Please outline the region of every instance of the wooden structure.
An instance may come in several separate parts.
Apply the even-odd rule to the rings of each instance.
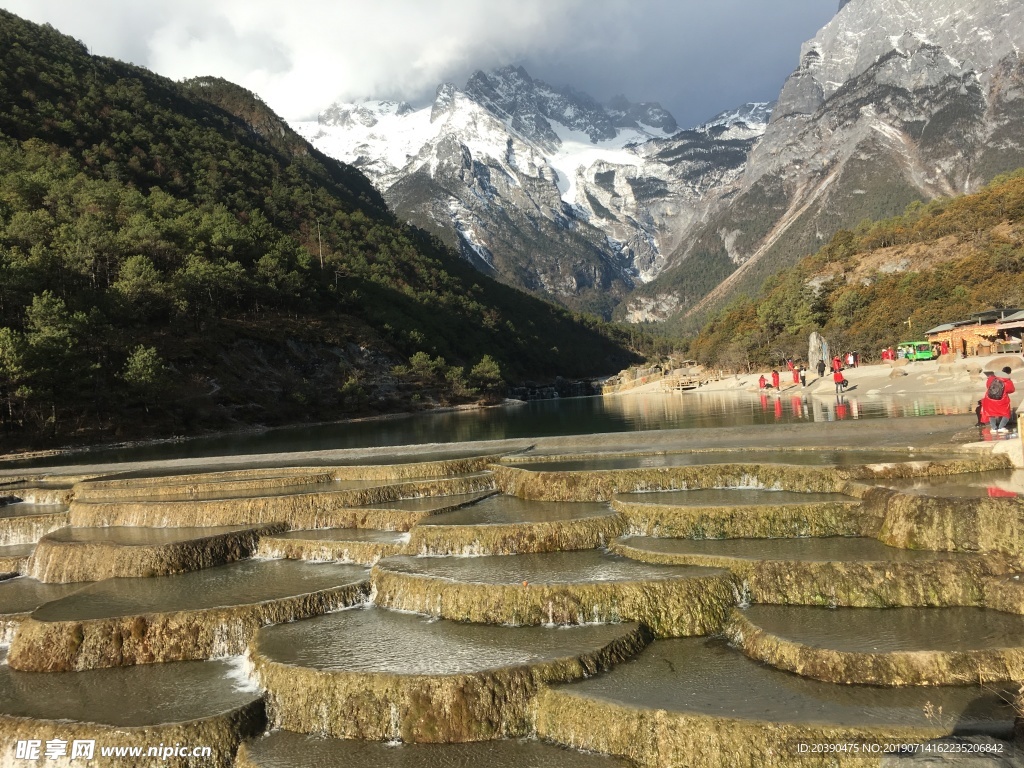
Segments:
[[[950,350],[955,355],[963,357],[1004,353],[1020,353],[1022,334],[1024,334],[1024,312],[1016,308],[1003,308],[972,314],[969,319],[942,324],[925,332],[927,340],[935,345],[944,341],[948,342]]]

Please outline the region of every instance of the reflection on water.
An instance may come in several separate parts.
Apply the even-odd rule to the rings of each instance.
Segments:
[[[954,722],[955,733],[987,733],[1007,738],[1012,732],[1014,712],[997,690],[967,686],[913,687],[892,689],[861,685],[835,685],[800,677],[759,664],[728,647],[722,640],[690,639],[658,640],[635,659],[615,667],[608,673],[560,689],[579,695],[675,712],[693,712],[731,718],[787,722],[811,722],[850,726],[929,726],[926,704],[930,702]]]
[[[905,451],[875,451],[856,449],[833,450],[819,449],[811,451],[715,451],[684,453],[664,453],[645,455],[637,454],[617,456],[592,456],[587,458],[529,462],[518,465],[522,469],[535,472],[569,472],[711,465],[718,464],[765,464],[774,463],[804,466],[843,466],[910,461],[938,461],[949,458],[948,453]]]
[[[927,608],[833,608],[782,606],[753,606],[745,611],[748,619],[767,632],[804,645],[856,653],[885,653],[907,651],[957,651],[1013,647],[1019,644],[1024,631],[1024,616],[971,607]]]
[[[971,393],[924,396],[841,396],[835,399],[794,395],[754,395],[743,392],[671,392],[635,396],[572,398],[523,403],[479,410],[416,414],[404,417],[284,428],[264,432],[218,436],[165,444],[93,451],[24,462],[38,467],[59,464],[149,460],[434,443],[664,429],[692,429],[784,423],[973,413],[976,397]],[[19,462],[5,462],[3,466],[17,466]]]
[[[888,487],[904,492],[951,498],[1012,498],[1024,496],[1024,470],[1005,469],[983,472],[959,474],[943,477],[893,479],[886,482]]]

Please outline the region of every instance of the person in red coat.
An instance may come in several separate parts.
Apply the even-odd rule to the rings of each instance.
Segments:
[[[771,373],[772,383],[773,387],[778,391],[780,384],[780,375],[777,370],[773,369]]]
[[[1009,377],[1012,371],[1008,366],[1002,369],[1003,376],[998,376],[993,373],[986,379],[986,391],[982,401],[982,413],[987,417],[993,434],[1005,434],[1010,431],[1007,427],[1011,418],[1011,412],[1010,395],[1015,392],[1015,387],[1013,382]],[[999,397],[993,397],[994,390],[993,385],[997,381],[1002,383],[1002,391]]]
[[[845,390],[846,382],[845,378],[841,370],[835,370],[833,374],[833,378],[835,385],[835,390],[837,395],[841,394]]]
[[[763,374],[759,377],[758,383],[759,389],[764,390],[767,385],[767,380]]]
[[[832,361],[832,368],[833,372],[840,371],[842,368],[842,361],[839,355],[836,355]]]

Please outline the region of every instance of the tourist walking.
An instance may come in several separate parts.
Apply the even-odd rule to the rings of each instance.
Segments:
[[[800,383],[800,376],[799,372],[801,367],[797,366],[792,368],[792,372],[793,384],[795,385]]]
[[[772,385],[777,391],[780,387],[780,375],[777,370],[773,369],[771,373]]]
[[[816,366],[817,370],[818,378],[823,378],[827,366],[824,359],[819,359]]]
[[[847,382],[841,370],[836,370],[833,374],[833,378],[835,386],[835,391],[837,395],[842,394],[845,390]]]
[[[981,402],[982,412],[988,419],[992,434],[1006,434],[1010,432],[1008,425],[1011,419],[1011,412],[1010,395],[1016,391],[1013,381],[1009,378],[1012,371],[1008,366],[1002,369],[1003,376],[999,376],[993,373],[986,379],[986,392]]]
[[[805,365],[801,364],[799,367],[798,372],[801,386],[806,387],[807,383],[806,379],[807,375],[807,369]]]

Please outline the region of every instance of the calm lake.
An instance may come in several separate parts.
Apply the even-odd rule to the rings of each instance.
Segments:
[[[421,413],[404,416],[282,428],[247,433],[229,434],[140,446],[98,449],[24,462],[36,466],[79,463],[138,461],[401,445],[665,429],[693,429],[785,423],[961,414],[972,412],[978,395],[970,393],[903,396],[845,396],[840,398],[712,392],[674,392],[632,396],[569,398],[518,403],[478,410]],[[2,462],[0,466],[18,466],[19,462]]]

